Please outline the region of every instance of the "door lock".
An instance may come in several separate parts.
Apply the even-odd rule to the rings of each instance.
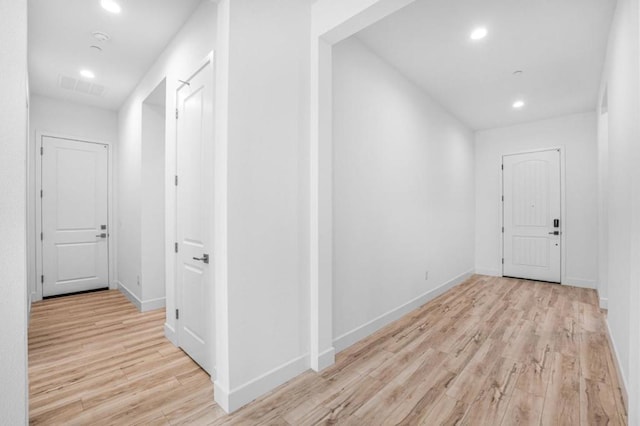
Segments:
[[[193,260],[201,261],[206,264],[209,264],[209,254],[203,254],[203,257],[201,258],[193,257]]]

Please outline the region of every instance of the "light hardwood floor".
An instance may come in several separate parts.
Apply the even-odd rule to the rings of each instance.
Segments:
[[[320,374],[307,372],[228,417],[213,401],[213,389],[208,376],[163,337],[163,311],[140,314],[119,292],[104,292],[38,302],[33,306],[29,337],[30,415],[32,424],[262,424],[287,425],[336,424],[365,425],[421,424],[508,425],[626,425],[626,414],[605,327],[595,291],[520,280],[476,276],[339,354],[335,365]]]

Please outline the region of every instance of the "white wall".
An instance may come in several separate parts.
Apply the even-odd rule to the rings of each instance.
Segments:
[[[40,243],[35,234],[35,227],[36,217],[35,206],[38,189],[35,183],[37,158],[39,154],[37,147],[41,143],[37,139],[37,132],[43,132],[52,135],[74,137],[83,140],[108,143],[112,149],[116,149],[118,134],[117,114],[115,111],[83,105],[32,94],[30,102],[30,117],[29,150],[30,154],[29,159],[28,228],[29,253],[28,260],[29,283],[32,295],[36,293],[36,287],[39,282],[36,276],[35,253],[35,246]],[[110,241],[113,245],[117,238],[115,233],[111,233]]]
[[[144,101],[142,108],[142,124],[141,183],[142,189],[141,202],[141,280],[142,300],[149,302],[146,308],[156,309],[164,306],[165,292],[165,187],[164,183],[165,167],[165,105],[155,105]],[[162,95],[164,100],[166,92],[161,89]],[[159,88],[164,89],[164,85]]]
[[[194,72],[205,58],[215,48],[216,30],[216,4],[206,0],[199,6],[145,75],[118,112],[119,132],[118,167],[118,256],[119,282],[138,307],[144,310],[155,306],[154,293],[145,294],[138,283],[142,277],[142,215],[141,202],[143,193],[141,180],[142,166],[142,105],[144,101],[166,77],[165,154],[165,167],[166,173],[164,177],[166,217],[166,225],[165,232],[168,238],[175,235],[175,203],[173,188],[173,176],[175,172],[175,119],[176,91],[179,79],[185,80]],[[175,301],[174,288],[166,288],[167,328],[170,339],[175,329]],[[172,245],[164,245],[166,264],[165,276],[174,276],[174,254]]]
[[[502,241],[501,224],[501,171],[502,155],[553,147],[563,147],[565,159],[565,181],[566,189],[565,222],[562,226],[566,247],[565,284],[595,288],[598,277],[598,243],[597,168],[597,133],[595,113],[583,113],[509,127],[480,131],[476,135],[476,272],[492,275],[501,275]]]
[[[0,336],[0,381],[2,388],[0,399],[0,425],[24,425],[28,423],[27,331],[27,292],[26,249],[26,197],[28,118],[27,105],[28,101],[27,76],[27,0],[1,0],[0,5],[0,37],[2,41],[0,67],[0,91],[4,99],[0,103],[0,236],[0,322],[2,329]]]
[[[606,88],[608,95],[608,160],[608,173],[606,190],[608,209],[608,321],[612,338],[629,396],[629,425],[640,424],[640,372],[638,364],[640,356],[640,314],[638,307],[640,303],[640,175],[637,168],[640,163],[640,67],[640,13],[637,0],[619,0],[611,30],[602,85],[602,92]]]
[[[217,191],[216,198],[226,197],[226,244],[216,252],[217,259],[226,258],[226,273],[216,275],[216,314],[218,342],[228,338],[228,345],[217,344],[217,367],[228,363],[228,369],[217,373],[215,399],[226,409],[235,409],[308,368],[308,285],[301,269],[301,252],[305,249],[300,236],[305,218],[300,213],[304,208],[300,201],[307,189],[299,184],[300,175],[308,173],[302,148],[308,141],[307,110],[308,105],[310,1],[290,0],[267,1],[241,0],[222,0],[220,27],[228,30],[224,41],[219,38],[218,61],[218,112],[216,152],[219,158],[226,156],[226,188]],[[218,322],[219,315],[227,317]]]
[[[416,85],[374,54],[356,38],[352,37],[333,46],[333,225],[333,333],[336,350],[342,349],[432,298],[440,286],[449,286],[469,276],[474,269],[474,136],[472,131],[453,117]],[[429,270],[429,280],[424,279]]]

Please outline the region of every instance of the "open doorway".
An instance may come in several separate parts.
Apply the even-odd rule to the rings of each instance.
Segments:
[[[29,51],[31,94],[29,214],[32,305],[29,333],[30,417],[33,422],[92,423],[98,420],[111,423],[189,418],[185,405],[206,415],[222,413],[214,405],[209,350],[204,361],[185,349],[177,327],[191,319],[188,309],[178,318],[181,300],[176,284],[176,186],[177,90],[207,58],[208,71],[213,68],[211,52],[215,49],[217,5],[207,0],[139,0],[134,2],[97,0],[74,2],[74,17],[67,17],[68,0],[29,0]],[[58,298],[42,301],[43,278],[53,274],[41,272],[41,230],[52,223],[85,239],[70,241],[51,240],[54,250],[66,249],[64,258],[54,253],[44,257],[60,273]],[[200,120],[208,126],[213,122],[213,100],[203,98],[206,110]],[[58,195],[56,204],[39,206],[41,188],[45,195]],[[214,323],[201,321],[202,336],[211,331]],[[188,172],[191,160],[205,161],[205,157],[193,155],[183,163]],[[212,307],[200,292],[193,300]],[[60,223],[61,213],[79,223]],[[46,156],[40,173],[40,146]],[[63,192],[56,186],[62,179],[67,186]],[[64,148],[64,158],[55,153]]]
[[[141,180],[141,271],[139,283],[143,302],[140,310],[145,311],[164,307],[165,303],[165,225],[165,150],[166,78],[160,83],[142,103]]]

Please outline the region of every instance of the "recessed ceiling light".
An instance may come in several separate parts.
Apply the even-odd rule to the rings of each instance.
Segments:
[[[89,79],[93,79],[95,78],[95,74],[91,71],[87,69],[84,69],[80,71],[80,75],[85,78]]]
[[[101,0],[101,6],[106,10],[111,13],[117,14],[121,12],[121,7],[118,3],[113,0]]]
[[[513,72],[513,75],[516,76],[522,76],[523,72],[522,70],[517,70]]]
[[[473,40],[478,40],[482,39],[486,37],[488,33],[488,30],[484,27],[480,27],[475,29],[471,32],[470,37]]]
[[[99,53],[103,51],[103,50],[100,46],[94,45],[92,45],[89,47],[92,52],[96,52]]]
[[[515,109],[521,109],[525,106],[525,102],[522,100],[518,100],[514,102],[512,106]]]

